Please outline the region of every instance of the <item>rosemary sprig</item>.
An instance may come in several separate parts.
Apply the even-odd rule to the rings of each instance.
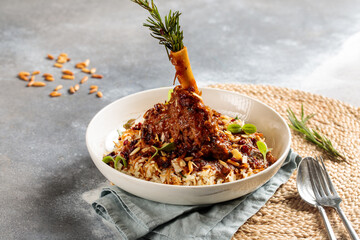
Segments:
[[[316,114],[312,114],[305,116],[304,111],[303,105],[301,105],[301,120],[298,120],[298,119],[294,113],[290,108],[287,109],[288,117],[291,123],[289,127],[296,131],[301,133],[304,134],[306,140],[307,140],[315,144],[329,153],[337,158],[339,158],[345,161],[345,157],[334,148],[331,142],[331,140],[319,132],[315,130],[310,128],[306,125],[309,119],[311,119]]]
[[[162,20],[157,7],[153,2],[153,0],[151,0],[151,5],[148,0],[130,0],[135,3],[136,3],[145,9],[149,12],[151,16],[147,18],[147,23],[144,23],[143,26],[148,27],[152,31],[151,36],[159,40],[159,44],[164,45],[169,57],[169,50],[173,52],[179,51],[184,48],[183,41],[183,31],[180,30],[179,17],[181,14],[179,11],[173,12],[170,10],[168,15],[165,17],[164,21]]]

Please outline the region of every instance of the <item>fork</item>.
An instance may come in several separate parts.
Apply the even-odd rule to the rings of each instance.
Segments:
[[[326,206],[330,207],[335,208],[344,224],[349,234],[353,240],[359,240],[359,238],[351,224],[340,207],[341,199],[338,194],[333,185],[324,164],[322,157],[320,155],[319,160],[316,156],[315,161],[309,161],[310,164],[308,164],[310,175],[310,179],[317,203],[322,206]],[[321,166],[320,162],[321,160]]]

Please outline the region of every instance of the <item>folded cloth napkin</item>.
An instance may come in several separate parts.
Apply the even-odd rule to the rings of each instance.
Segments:
[[[285,183],[293,173],[301,159],[300,156],[290,150],[290,151],[283,165],[274,177],[257,190],[245,196],[229,201],[211,205],[203,206],[183,206],[160,203],[143,199],[126,192],[115,186],[103,189],[100,198],[93,203],[92,205],[96,212],[105,219],[114,224],[123,239],[170,239],[174,240],[193,239],[230,239],[242,224],[259,210],[275,192],[281,184]]]

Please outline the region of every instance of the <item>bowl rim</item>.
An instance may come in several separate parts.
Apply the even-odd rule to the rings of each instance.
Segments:
[[[152,186],[170,188],[189,189],[210,188],[215,188],[224,187],[229,185],[238,184],[260,176],[265,174],[278,166],[280,163],[279,159],[283,159],[283,163],[290,150],[292,136],[288,125],[283,117],[276,111],[271,107],[261,101],[249,96],[233,91],[215,88],[207,87],[200,87],[199,90],[203,90],[216,91],[238,95],[256,102],[268,108],[274,112],[285,126],[289,137],[285,150],[274,164],[264,170],[260,172],[244,178],[232,182],[228,182],[219,184],[209,185],[197,185],[193,186],[181,185],[175,185],[160,183],[149,181],[132,176],[121,172],[111,167],[105,163],[101,160],[94,159],[91,155],[95,155],[90,147],[89,138],[90,130],[89,130],[93,123],[102,113],[124,99],[131,98],[135,96],[151,92],[156,91],[174,88],[173,86],[168,87],[163,87],[150,89],[134,93],[120,98],[110,103],[97,112],[88,124],[86,132],[86,145],[89,152],[92,160],[97,168],[98,168],[96,161],[100,163],[105,165],[110,169],[107,169],[120,177],[124,177],[131,181],[139,182],[141,184],[148,184]]]

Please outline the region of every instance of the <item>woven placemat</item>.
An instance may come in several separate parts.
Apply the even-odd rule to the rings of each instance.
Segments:
[[[330,161],[323,151],[305,140],[297,132],[292,131],[292,149],[302,156],[314,156],[321,155],[325,156],[325,164],[340,196],[343,200],[341,206],[358,234],[360,234],[360,119],[360,109],[336,100],[297,90],[272,86],[252,85],[218,84],[211,87],[234,91],[244,94],[257,99],[272,107],[287,120],[286,108],[290,107],[298,116],[303,103],[305,114],[316,113],[316,116],[309,121],[309,127],[317,128],[331,139],[335,148],[344,154],[349,163]],[[243,225],[239,229],[233,237],[234,239],[328,239],[320,216],[317,210],[303,201],[298,194],[296,186],[296,170],[289,181],[280,187],[274,195],[261,210],[252,217]],[[327,213],[338,239],[350,239],[335,210],[328,209]]]

